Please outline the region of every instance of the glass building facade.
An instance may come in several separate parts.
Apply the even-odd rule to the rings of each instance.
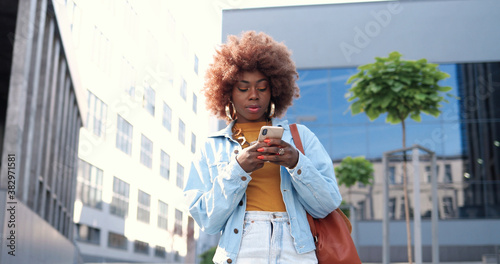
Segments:
[[[500,63],[473,63],[469,64],[442,64],[438,68],[451,76],[441,82],[441,86],[452,86],[450,93],[457,98],[447,98],[450,103],[443,103],[439,118],[422,114],[422,122],[416,122],[408,117],[406,121],[406,146],[420,145],[435,152],[437,156],[437,169],[439,200],[439,215],[441,219],[456,218],[500,218],[500,108],[494,106],[500,102]],[[383,153],[402,148],[402,124],[391,125],[385,122],[384,114],[372,122],[364,113],[353,116],[349,108],[350,104],[347,100],[347,94],[351,84],[346,84],[347,79],[358,71],[356,68],[331,68],[327,69],[300,69],[298,84],[301,90],[301,96],[288,111],[286,118],[292,123],[302,123],[309,127],[319,138],[335,163],[348,156],[364,156],[374,164],[375,177],[373,186],[356,186],[348,190],[343,190],[344,200],[355,207],[358,212],[358,218],[365,220],[378,220],[382,218],[380,205],[382,197],[380,191],[384,180],[381,162]],[[401,162],[393,162],[389,167],[391,189],[390,194],[390,216],[395,219],[403,219],[404,215],[402,193],[402,169]],[[430,217],[430,161],[423,160],[421,165],[422,203],[422,217]]]

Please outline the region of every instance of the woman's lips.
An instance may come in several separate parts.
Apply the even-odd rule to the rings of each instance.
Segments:
[[[262,108],[259,106],[248,106],[247,109],[252,113],[256,113]]]

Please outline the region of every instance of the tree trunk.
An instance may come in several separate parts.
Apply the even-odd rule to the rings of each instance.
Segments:
[[[405,215],[407,234],[407,241],[408,263],[412,264],[412,240],[410,224],[409,203],[408,199],[407,176],[407,166],[406,151],[403,151],[403,184]],[[404,119],[402,119],[402,131],[403,135],[402,137],[403,149],[406,148],[405,124],[405,123]]]

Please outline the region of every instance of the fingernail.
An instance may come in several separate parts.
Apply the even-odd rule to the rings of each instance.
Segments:
[[[263,152],[264,150],[264,148],[260,148],[256,150],[259,152]]]
[[[263,158],[264,160],[264,156],[260,155],[261,156],[257,156],[257,158],[262,160]]]
[[[265,139],[264,141],[265,143],[269,143],[270,141],[270,139]]]

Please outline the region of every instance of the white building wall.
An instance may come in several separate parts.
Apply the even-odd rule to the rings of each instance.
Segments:
[[[187,178],[193,154],[191,147],[192,132],[196,137],[196,144],[200,144],[208,132],[210,119],[204,109],[204,99],[199,92],[203,82],[205,58],[194,48],[192,36],[184,32],[176,17],[176,9],[162,1],[94,1],[68,0],[65,4],[71,22],[72,32],[77,51],[83,87],[106,104],[103,136],[96,136],[91,129],[82,128],[80,132],[79,158],[102,171],[102,210],[85,205],[76,197],[74,223],[100,229],[99,245],[81,241],[77,243],[84,258],[95,261],[166,262],[183,262],[202,252],[187,252],[189,215],[183,202],[182,188],[176,185],[178,163],[184,168],[184,183]],[[129,199],[128,216],[124,219],[110,213],[110,207],[113,197],[113,182],[114,176],[129,184]],[[117,127],[117,114],[133,126],[131,155],[126,154],[116,147]],[[138,195],[139,189],[150,195],[150,223],[137,221]],[[142,134],[153,142],[152,167],[149,168],[141,163],[141,142]],[[109,248],[108,242],[109,232],[125,235],[128,240],[127,250]],[[168,230],[158,229],[158,200],[168,204]],[[155,91],[155,112],[153,117],[144,107],[144,90],[148,85]],[[160,159],[162,150],[170,156],[170,173],[168,181],[160,175]],[[172,109],[171,130],[162,125],[164,102]],[[183,211],[181,236],[174,234],[175,210]],[[149,255],[134,252],[134,240],[149,243]],[[179,119],[185,124],[185,144],[179,141]],[[155,257],[155,245],[166,248],[166,258]],[[181,98],[181,86],[184,79],[187,85],[186,99]],[[133,94],[126,93],[131,84],[135,89]],[[197,98],[196,113],[193,109],[194,94]],[[195,72],[195,56],[198,57],[198,73]],[[199,231],[194,229],[194,240],[198,237]]]

